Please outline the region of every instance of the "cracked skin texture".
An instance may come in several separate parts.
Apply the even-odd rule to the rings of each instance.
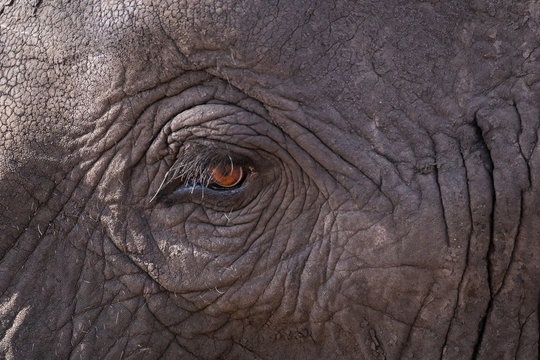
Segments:
[[[0,1],[0,354],[6,359],[160,359],[538,359],[539,342],[540,212],[540,63],[540,8],[535,1],[308,1],[87,1]],[[161,186],[174,163],[187,169],[199,153],[223,154],[250,164],[249,173],[239,188],[223,191],[177,185]]]

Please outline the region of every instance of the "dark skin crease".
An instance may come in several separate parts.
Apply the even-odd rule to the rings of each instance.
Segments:
[[[16,0],[0,5],[0,358],[265,359],[538,359],[540,226],[539,67],[539,12],[533,1],[512,2],[314,1],[236,1],[60,2],[45,0],[32,4]]]

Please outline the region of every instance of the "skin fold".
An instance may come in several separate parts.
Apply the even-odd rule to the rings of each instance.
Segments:
[[[535,359],[539,358],[540,231],[540,5],[534,1],[258,1],[55,1],[0,1],[0,358],[15,359]]]

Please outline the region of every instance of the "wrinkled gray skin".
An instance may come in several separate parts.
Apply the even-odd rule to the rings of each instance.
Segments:
[[[2,0],[0,10],[0,357],[19,359],[122,359],[314,359],[537,359],[539,344],[540,224],[540,63],[540,4],[535,1],[282,1],[91,1],[87,2]],[[248,174],[239,189],[227,190],[162,184],[172,166],[206,150],[250,162]]]

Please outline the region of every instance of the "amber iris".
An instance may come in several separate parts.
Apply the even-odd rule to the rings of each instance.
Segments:
[[[242,181],[244,173],[242,166],[234,166],[234,164],[226,163],[228,164],[217,165],[211,169],[212,185],[219,187],[226,188],[231,188],[237,185]]]

